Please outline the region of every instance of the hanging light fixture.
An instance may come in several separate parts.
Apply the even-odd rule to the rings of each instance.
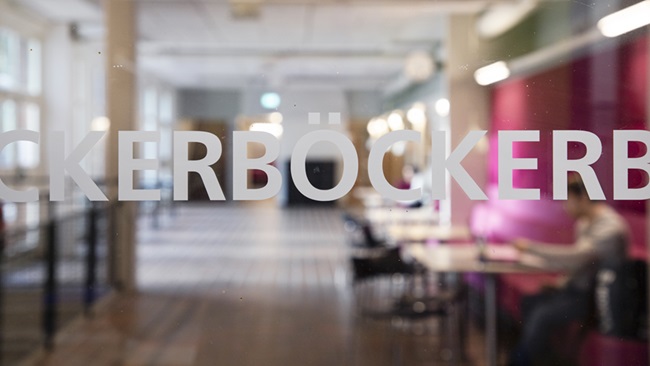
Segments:
[[[408,55],[406,61],[404,71],[407,77],[411,80],[417,82],[422,82],[430,78],[436,72],[436,67],[433,59],[430,54],[424,51],[415,51]]]
[[[406,116],[408,120],[415,129],[421,130],[425,126],[426,122],[426,117],[425,108],[424,104],[420,103],[415,103],[407,112]]]
[[[441,98],[436,101],[435,106],[436,113],[441,117],[446,117],[449,115],[450,111],[450,103],[448,99],[446,98]]]
[[[382,118],[375,118],[368,122],[367,130],[371,138],[378,138],[385,134],[389,132],[389,128],[386,120]]]
[[[399,111],[392,111],[388,117],[387,121],[388,125],[390,128],[390,130],[394,131],[403,130],[405,127],[402,115]]]

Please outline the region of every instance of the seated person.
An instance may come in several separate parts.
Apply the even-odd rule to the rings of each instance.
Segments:
[[[587,321],[593,302],[593,295],[598,267],[602,264],[618,264],[625,261],[629,239],[629,231],[623,218],[604,202],[591,200],[579,175],[569,177],[568,196],[565,202],[565,209],[569,215],[576,219],[576,243],[567,246],[537,243],[522,239],[515,240],[514,246],[522,252],[534,254],[543,258],[549,263],[558,266],[569,274],[558,286],[546,289],[538,294],[522,299],[523,333],[519,344],[512,354],[511,365],[529,365],[542,362],[542,358],[549,355],[549,340],[554,331],[575,321],[582,322]]]

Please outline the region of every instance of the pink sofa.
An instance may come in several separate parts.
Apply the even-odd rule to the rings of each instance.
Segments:
[[[636,366],[643,366],[648,365],[649,356],[648,351],[648,344],[644,342],[620,339],[605,336],[594,331],[589,334],[583,343],[580,351],[579,366],[611,366],[615,365]]]

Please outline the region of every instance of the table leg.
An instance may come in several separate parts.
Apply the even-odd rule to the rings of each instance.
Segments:
[[[496,279],[494,274],[486,274],[485,279],[485,293],[486,327],[486,353],[488,365],[493,366],[497,366],[497,320],[496,297]]]

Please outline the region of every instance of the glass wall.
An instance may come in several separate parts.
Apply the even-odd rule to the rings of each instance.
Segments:
[[[177,0],[0,0],[0,138],[20,129],[39,132],[40,142],[16,141],[0,149],[0,363],[17,364],[31,354],[36,364],[262,365],[577,365],[649,365],[647,261],[648,257],[650,180],[650,0],[581,1],[441,0],[257,1]],[[64,151],[63,171],[54,162],[52,146]],[[86,139],[92,131],[103,135],[91,147]]]

